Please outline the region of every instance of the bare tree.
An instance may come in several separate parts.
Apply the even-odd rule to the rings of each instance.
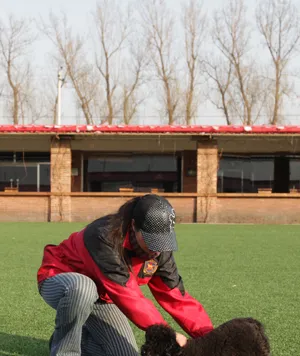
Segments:
[[[185,90],[185,121],[187,125],[190,125],[198,109],[199,97],[199,85],[200,63],[200,51],[205,37],[207,24],[206,16],[203,12],[202,5],[198,0],[189,0],[189,2],[183,5],[183,24],[185,39],[185,62],[186,60],[188,78],[187,83],[187,87]]]
[[[237,116],[242,120],[243,124],[251,125],[258,119],[261,109],[261,90],[257,91],[258,79],[258,71],[256,63],[252,60],[249,54],[250,48],[251,30],[246,21],[246,9],[243,0],[230,0],[227,6],[215,13],[213,31],[213,38],[216,45],[220,51],[232,65],[234,78],[235,80],[231,82],[230,90],[231,96],[231,108],[233,116]]]
[[[299,12],[290,0],[285,1],[279,0],[266,0],[259,3],[256,13],[256,18],[259,31],[263,37],[271,58],[273,64],[272,89],[273,112],[270,123],[274,125],[278,123],[283,103],[284,95],[289,95],[290,89],[287,78],[288,74],[288,66],[293,56],[297,51],[300,40],[300,29],[299,20],[300,22]]]
[[[143,20],[154,66],[155,76],[162,87],[163,91],[163,103],[164,111],[167,116],[169,125],[175,124],[176,116],[179,108],[180,92],[178,70],[178,58],[174,55],[173,45],[175,41],[174,30],[174,20],[169,9],[168,9],[164,0],[149,0],[144,3],[142,11]]]
[[[67,76],[72,84],[79,102],[87,124],[93,124],[93,114],[91,110],[91,104],[95,97],[98,88],[99,82],[93,71],[93,67],[87,60],[87,56],[84,47],[84,39],[73,35],[70,27],[69,27],[66,15],[63,15],[61,19],[51,13],[49,14],[49,25],[43,23],[42,30],[48,37],[56,47],[58,54],[56,57],[57,64],[65,67]]]
[[[31,22],[24,19],[19,20],[10,15],[6,24],[0,19],[0,64],[7,80],[7,86],[13,95],[6,95],[9,110],[12,114],[13,122],[16,126],[20,121],[20,118],[24,124],[26,113],[26,99],[28,102],[31,80],[31,67],[27,56],[31,46],[36,38],[32,35]]]
[[[233,123],[230,114],[231,99],[230,90],[233,80],[233,66],[231,62],[222,56],[214,57],[211,53],[208,59],[203,61],[203,70],[207,78],[208,89],[207,96],[211,102],[217,109],[222,111],[225,117],[227,125],[231,125]]]
[[[122,98],[121,102],[122,102],[123,123],[127,125],[131,123],[132,120],[137,113],[139,105],[143,102],[144,99],[141,93],[141,87],[145,81],[145,75],[144,70],[148,63],[148,57],[146,51],[146,47],[141,44],[143,43],[139,42],[136,46],[133,42],[131,48],[130,55],[127,66],[125,68],[123,78],[123,83],[122,85],[123,89]]]
[[[115,116],[116,104],[114,100],[118,83],[117,65],[116,65],[118,58],[124,47],[130,31],[130,14],[129,9],[127,15],[121,13],[115,0],[102,0],[98,4],[94,18],[99,40],[99,52],[96,60],[98,69],[102,78],[104,79],[106,96],[106,121],[111,125]]]
[[[146,76],[146,71],[150,62],[150,57],[147,44],[142,36],[142,30],[136,23],[135,26],[134,31],[131,32],[131,36],[129,40],[129,45],[127,53],[127,59],[124,55],[122,65],[123,69],[121,77],[122,89],[123,89],[121,99],[122,107],[121,109],[123,117],[123,122],[127,125],[131,123],[133,119],[136,115],[141,104],[145,100],[145,96],[143,92],[143,86],[148,80]]]
[[[135,89],[133,92],[132,87],[129,87],[125,84],[123,84],[122,102],[123,104],[122,112],[123,114],[123,122],[125,125],[129,125],[132,121],[137,112],[138,106],[140,102],[136,97],[136,93]]]
[[[28,75],[26,75],[26,79],[23,84],[20,99],[20,116],[22,124],[24,124],[27,116],[31,118],[30,123],[34,124],[38,122],[47,118],[47,112],[44,97],[44,91],[39,80],[37,73],[35,72],[36,75],[33,75],[33,70],[29,71]]]

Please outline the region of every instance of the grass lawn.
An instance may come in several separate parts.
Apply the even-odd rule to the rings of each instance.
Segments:
[[[300,355],[300,226],[294,226],[188,225],[177,225],[179,250],[175,255],[179,270],[189,293],[201,301],[216,325],[237,316],[252,316],[258,318],[265,324],[271,343],[273,355],[278,356]],[[48,356],[48,340],[53,328],[55,312],[45,304],[37,292],[36,283],[36,272],[40,264],[44,245],[48,243],[57,243],[68,236],[71,232],[81,228],[84,224],[72,224],[0,223],[0,355]],[[143,333],[134,327],[139,346],[143,340]],[[164,314],[174,327],[176,325]],[[149,298],[148,290],[143,288]]]

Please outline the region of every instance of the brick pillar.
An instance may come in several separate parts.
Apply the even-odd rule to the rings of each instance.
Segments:
[[[199,195],[197,199],[197,222],[212,222],[216,220],[216,215],[215,217],[217,199],[216,196],[211,196],[217,193],[217,183],[218,161],[218,151],[217,142],[213,140],[208,141],[199,141],[197,144],[197,192]]]
[[[72,162],[71,141],[66,139],[59,139],[53,138],[51,142],[51,193],[55,193],[51,197],[51,208],[50,221],[56,222],[61,221],[71,221],[71,197],[63,194],[71,192],[71,166]]]

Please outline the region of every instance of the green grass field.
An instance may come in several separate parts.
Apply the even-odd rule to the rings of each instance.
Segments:
[[[300,226],[291,226],[179,225],[177,229],[179,246],[180,250],[175,255],[179,270],[184,280],[186,289],[195,297],[203,303],[215,325],[237,316],[254,316],[264,323],[271,342],[272,354],[276,356],[300,355]],[[36,272],[40,264],[44,245],[48,243],[57,243],[68,236],[71,231],[81,228],[84,224],[66,224],[0,223],[0,355],[48,356],[48,339],[53,329],[55,312],[46,305],[37,292],[36,283]],[[134,327],[139,346],[143,340],[143,333]],[[166,315],[167,320],[174,326],[174,322]],[[142,290],[150,297],[147,289]]]

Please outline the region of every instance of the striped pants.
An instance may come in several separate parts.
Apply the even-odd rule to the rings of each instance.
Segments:
[[[115,304],[105,304],[100,302],[95,284],[89,277],[76,273],[64,273],[55,276],[44,281],[40,287],[40,293],[46,303],[56,310],[55,329],[51,343],[51,356],[76,356],[80,355],[91,356],[138,356],[138,348],[132,330],[126,317]]]

